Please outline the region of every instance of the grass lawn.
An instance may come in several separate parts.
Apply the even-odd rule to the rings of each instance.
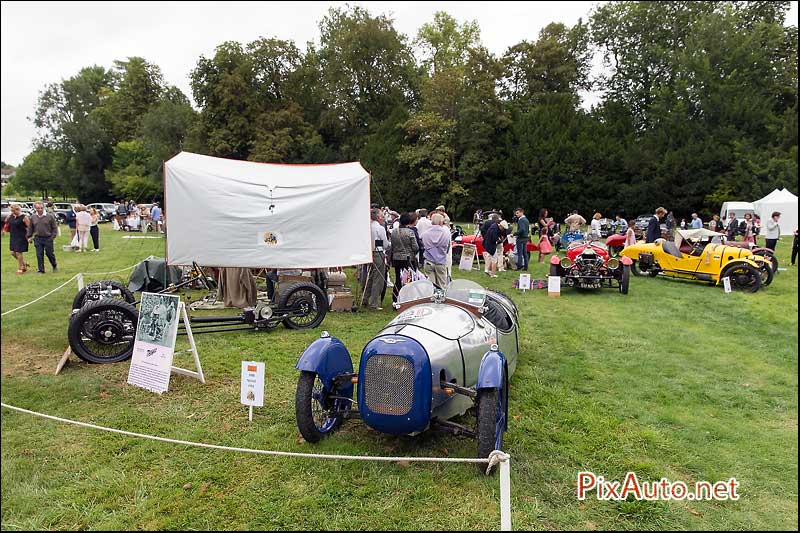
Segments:
[[[511,380],[510,425],[505,448],[512,456],[512,516],[514,529],[798,529],[797,339],[798,305],[797,268],[789,266],[790,238],[783,238],[777,250],[783,268],[771,286],[754,294],[725,294],[720,287],[668,279],[633,278],[627,297],[615,291],[583,292],[566,288],[560,298],[550,298],[543,289],[518,294],[512,289],[513,271],[492,280],[478,272],[456,274],[511,294],[520,309],[522,324],[520,364]],[[274,458],[198,449],[140,440],[57,423],[2,409],[2,529],[490,529],[499,528],[499,478],[477,476],[473,465],[366,463]],[[300,353],[324,329],[343,340],[357,361],[362,345],[395,315],[386,301],[384,312],[329,313],[320,329],[309,331],[234,332],[197,336],[207,384],[176,375],[163,397],[125,384],[129,364],[93,365],[73,361],[58,377],[52,373],[66,345],[67,316],[75,290],[72,286],[2,319],[2,401],[19,407],[107,426],[173,438],[264,449],[361,455],[475,456],[475,441],[446,435],[423,434],[412,439],[382,435],[356,421],[348,422],[332,437],[314,446],[301,441],[294,419],[295,363]],[[101,226],[101,253],[80,254],[59,252],[67,237],[57,240],[58,274],[36,275],[33,247],[27,257],[35,270],[19,277],[5,236],[2,241],[2,311],[7,311],[54,288],[78,272],[101,272],[122,269],[151,254],[163,256],[163,239],[124,239],[107,224]],[[739,480],[741,498],[735,502],[611,502],[576,499],[576,473],[588,469],[610,480],[622,480],[626,472],[635,471],[640,480]],[[265,407],[256,409],[252,424],[239,400],[240,361],[265,360],[267,371]],[[548,266],[534,263],[531,277],[544,280]],[[188,367],[189,361],[178,355],[176,363]],[[112,278],[127,280],[128,271]]]

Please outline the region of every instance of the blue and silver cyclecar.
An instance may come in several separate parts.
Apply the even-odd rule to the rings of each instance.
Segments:
[[[345,418],[360,418],[370,427],[385,433],[414,435],[431,428],[474,437],[478,443],[478,457],[485,458],[495,449],[501,449],[508,422],[509,378],[516,368],[519,350],[518,313],[515,305],[507,296],[485,289],[469,280],[454,280],[443,292],[425,279],[404,286],[398,295],[399,315],[362,348],[358,373],[354,372],[350,353],[341,341],[325,332],[303,352],[295,368],[301,371],[296,393],[296,416],[298,427],[306,441],[314,443],[335,430]],[[476,420],[473,426],[459,424],[449,419],[463,414],[474,405]]]

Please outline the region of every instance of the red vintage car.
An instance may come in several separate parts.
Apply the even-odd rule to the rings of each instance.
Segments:
[[[478,256],[478,257],[482,257],[485,250],[483,246],[483,237],[480,235],[463,235],[455,237],[452,243],[453,257],[453,264],[458,264],[460,261],[461,254],[464,244],[475,244]],[[504,241],[503,246],[504,254],[506,254],[514,249],[514,245]],[[527,245],[528,252],[533,252],[538,251],[538,246],[534,243],[529,241]]]
[[[584,289],[609,288],[618,288],[623,295],[628,293],[630,274],[632,261],[626,257],[619,259],[609,256],[609,251],[603,244],[596,242],[575,241],[567,248],[566,257],[561,258],[557,255],[553,255],[550,260],[550,276],[560,276],[562,286],[570,286]]]

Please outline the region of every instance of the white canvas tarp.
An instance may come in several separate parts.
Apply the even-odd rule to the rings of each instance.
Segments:
[[[775,189],[765,197],[753,203],[757,214],[759,215],[762,221],[762,233],[765,220],[769,219],[772,213],[776,211],[781,213],[779,224],[782,235],[792,235],[794,230],[798,228],[798,197],[785,189]]]
[[[370,202],[370,175],[358,162],[322,165],[295,165],[267,164],[217,158],[182,152],[165,163],[165,210],[167,225],[167,259],[169,264],[187,265],[195,261],[201,266],[272,268],[316,268],[353,265],[371,261]]]

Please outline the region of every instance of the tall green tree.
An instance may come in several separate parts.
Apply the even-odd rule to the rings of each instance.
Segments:
[[[112,138],[103,125],[101,108],[113,91],[115,80],[113,73],[99,66],[83,68],[78,74],[62,82],[48,85],[40,95],[33,121],[38,130],[35,146],[63,151],[69,164],[78,170],[71,176],[73,180],[68,189],[80,194],[82,200],[100,199],[107,194],[108,185],[104,178],[104,170],[110,165],[112,154]]]
[[[325,143],[335,147],[344,159],[358,158],[366,137],[388,119],[397,107],[408,107],[415,99],[418,72],[411,49],[404,36],[395,29],[391,18],[385,15],[373,16],[366,9],[356,6],[345,8],[331,8],[320,23],[320,46],[313,61],[319,66],[321,107],[319,129]]]

